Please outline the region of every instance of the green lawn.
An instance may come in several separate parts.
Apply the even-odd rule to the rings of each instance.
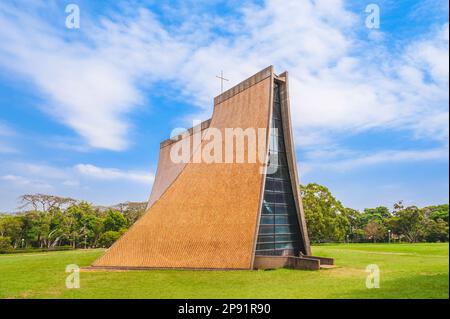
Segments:
[[[82,250],[28,254],[0,255],[0,298],[449,298],[449,244],[340,244],[334,245],[313,246],[314,255],[335,257],[338,268],[318,271],[304,271],[284,269],[264,271],[205,271],[171,270],[136,271],[99,271],[81,272],[81,287],[77,289],[66,289],[65,284],[65,268],[69,263],[85,267],[102,254],[102,250]],[[380,271],[380,289],[366,289],[365,284],[367,274],[364,269],[370,264],[378,264]]]

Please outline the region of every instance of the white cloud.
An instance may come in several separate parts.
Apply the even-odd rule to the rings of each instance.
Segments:
[[[131,126],[125,115],[138,105],[143,103],[142,96],[138,83],[144,75],[148,84],[162,78],[164,74],[173,72],[178,63],[177,58],[183,54],[182,47],[176,43],[172,43],[169,36],[147,10],[140,11],[135,21],[103,21],[102,25],[86,30],[86,36],[90,39],[89,43],[65,40],[64,30],[53,29],[43,21],[19,10],[14,10],[10,5],[2,3],[0,7],[0,39],[3,44],[0,50],[0,63],[11,71],[19,72],[34,83],[48,99],[48,105],[42,106],[45,111],[73,129],[93,147],[115,150],[123,150],[129,145],[127,134]]]
[[[229,86],[270,64],[275,64],[278,70],[288,69],[290,73],[293,122],[297,140],[304,146],[321,146],[323,142],[329,142],[343,134],[357,134],[362,131],[377,129],[390,131],[409,130],[412,137],[443,141],[448,140],[448,126],[445,122],[448,118],[448,23],[408,42],[395,52],[391,46],[379,41],[362,41],[356,34],[364,28],[364,21],[344,9],[344,1],[283,1],[282,5],[277,1],[266,1],[262,7],[252,7],[245,11],[232,38],[213,37],[212,41],[195,49],[192,56],[181,69],[180,78],[189,78],[189,83],[182,83],[186,94],[196,97],[199,106],[209,109],[210,99],[218,90],[218,83],[210,80],[218,69],[224,69],[230,81]]]
[[[108,205],[119,202],[130,201],[145,201],[148,197],[150,189],[155,176],[151,172],[144,172],[136,170],[122,170],[114,168],[104,168],[88,164],[80,164],[73,166],[59,167],[44,163],[10,162],[0,160],[0,210],[14,210],[16,206],[16,199],[21,195],[31,193],[44,193],[86,200],[96,204]]]
[[[30,182],[29,180],[24,178],[20,176],[14,175],[4,175],[3,177],[2,175],[2,180],[14,182],[17,182],[21,184],[29,184]]]
[[[124,111],[130,110],[130,104],[138,103],[139,95],[125,74],[112,65],[105,61],[93,51],[82,45],[66,43],[41,21],[37,21],[31,17],[20,13],[3,10],[0,13],[1,28],[0,37],[6,45],[1,48],[2,55],[1,62],[33,81],[37,86],[49,99],[49,104],[44,106],[46,111],[77,131],[82,136],[93,146],[111,149],[122,149],[127,145],[124,136],[129,125],[120,118]],[[8,60],[8,55],[12,57],[12,61]]]
[[[340,169],[345,170],[363,166],[387,163],[410,162],[420,161],[439,160],[448,160],[448,149],[431,149],[420,151],[416,150],[410,151],[405,150],[399,151],[385,151],[379,152],[372,154],[364,155],[360,157],[348,159],[333,164],[334,167]]]
[[[122,170],[114,168],[104,168],[89,164],[78,164],[72,167],[58,167],[46,164],[39,164],[23,162],[18,163],[4,164],[8,171],[17,172],[16,175],[7,174],[4,179],[14,180],[15,177],[18,182],[21,178],[25,185],[25,181],[40,180],[44,180],[51,184],[58,185],[60,184],[65,186],[76,187],[82,185],[79,180],[80,177],[87,177],[99,180],[123,180],[134,183],[141,183],[150,184],[154,181],[154,176],[151,172],[147,172],[128,170]]]
[[[123,151],[129,144],[128,133],[132,125],[126,115],[143,102],[143,88],[149,89],[155,81],[169,81],[178,87],[183,95],[198,105],[203,118],[212,110],[212,97],[218,93],[219,84],[214,77],[222,68],[231,80],[227,85],[231,86],[269,64],[290,71],[293,123],[298,139],[310,146],[321,144],[310,135],[321,136],[320,140],[328,142],[343,133],[352,134],[375,128],[386,130],[410,130],[413,137],[445,141],[448,137],[448,127],[442,119],[448,117],[448,24],[405,44],[398,52],[384,46],[383,41],[368,41],[359,39],[358,32],[364,30],[364,16],[357,16],[345,8],[345,2],[340,0],[326,1],[286,1],[266,0],[262,6],[246,5],[238,17],[219,18],[207,13],[200,18],[190,14],[183,15],[185,21],[179,29],[162,25],[149,10],[139,9],[96,21],[85,20],[79,32],[87,38],[86,42],[68,41],[66,34],[27,14],[14,11],[6,4],[0,4],[0,38],[3,44],[0,50],[0,63],[29,77],[51,102],[45,109],[86,139],[90,146]],[[222,28],[228,35],[212,32],[213,27]]]
[[[45,182],[38,180],[33,180],[20,175],[8,174],[9,175],[5,175],[0,178],[1,179],[6,182],[15,186],[21,187],[25,187],[29,190],[35,191],[36,190],[40,190],[44,189],[48,191],[48,190],[53,188],[51,185]]]
[[[307,159],[303,162],[299,164],[301,175],[304,176],[315,170],[323,170],[339,172],[344,172],[359,168],[384,164],[406,163],[426,161],[448,161],[449,157],[449,152],[447,147],[439,148],[420,150],[387,150],[369,153],[365,152],[357,152],[349,150],[328,150],[311,152],[307,154]]]
[[[96,166],[89,164],[78,164],[74,167],[75,170],[83,175],[96,179],[111,180],[125,180],[147,184],[151,184],[154,179],[154,175],[147,172],[125,171],[113,168],[104,168]]]

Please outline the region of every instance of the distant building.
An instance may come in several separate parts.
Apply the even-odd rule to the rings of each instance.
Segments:
[[[161,143],[158,169],[146,212],[104,255],[94,262],[93,268],[149,269],[154,268],[230,269],[275,268],[285,266],[297,268],[318,269],[320,265],[333,263],[331,259],[311,257],[310,247],[300,194],[290,114],[288,80],[287,72],[276,76],[270,66],[214,98],[214,111],[211,119],[192,128],[180,135]],[[237,137],[233,148],[229,148],[224,138],[233,127],[250,134],[244,136],[243,150],[249,159],[240,163]],[[257,148],[259,159],[263,153],[262,164],[250,159],[252,148]],[[184,161],[174,160],[182,149],[190,151]],[[231,149],[233,161],[226,160],[226,151]],[[210,148],[214,136],[217,148]],[[209,162],[201,156],[209,156]],[[211,156],[217,160],[211,162]]]

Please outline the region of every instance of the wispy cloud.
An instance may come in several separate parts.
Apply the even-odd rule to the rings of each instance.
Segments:
[[[10,174],[9,175],[5,175],[0,177],[0,179],[13,186],[25,187],[29,190],[35,190],[33,191],[40,190],[50,191],[53,187],[49,184],[43,181],[30,179],[22,176]]]
[[[369,153],[367,152],[357,152],[349,150],[341,150],[317,151],[309,153],[306,160],[299,164],[301,173],[303,176],[308,174],[312,171],[324,171],[345,172],[361,168],[365,168],[376,165],[388,164],[393,165],[397,163],[408,163],[430,161],[448,161],[449,157],[449,151],[447,147],[421,150],[387,150]]]
[[[51,28],[43,19],[39,19],[39,11],[32,15],[14,8],[3,2],[0,6],[0,21],[2,25],[0,32],[0,39],[4,43],[0,50],[0,62],[5,68],[23,75],[32,81],[47,98],[47,105],[42,106],[44,110],[76,131],[93,147],[115,150],[123,150],[129,145],[127,134],[131,126],[125,115],[142,102],[142,94],[136,82],[145,74],[147,79],[159,79],[161,75],[173,68],[177,58],[182,52],[176,43],[172,45],[169,37],[154,18],[148,11],[141,11],[137,16],[135,21],[104,21],[85,32],[90,42],[67,41],[67,30]]]
[[[0,160],[0,197],[1,209],[14,210],[17,204],[17,199],[20,195],[40,192],[88,200],[94,203],[107,205],[123,201],[145,201],[155,176],[149,171],[143,171],[101,167],[90,164],[79,164],[72,166],[59,166],[47,163],[11,162]]]
[[[134,128],[133,112],[142,107],[153,108],[154,118],[145,119],[150,125],[162,111],[156,105],[148,105],[146,98],[155,94],[155,83],[172,93],[170,98],[187,100],[197,108],[187,115],[185,109],[179,112],[181,117],[209,118],[212,110],[212,96],[219,94],[220,84],[214,77],[222,68],[229,80],[226,89],[272,63],[278,71],[289,70],[292,116],[296,143],[302,156],[299,172],[331,170],[335,172],[413,161],[447,161],[449,131],[448,120],[449,31],[448,22],[434,25],[427,23],[428,32],[421,34],[412,32],[400,40],[382,27],[377,33],[364,28],[364,12],[350,11],[347,1],[339,0],[267,0],[255,2],[246,1],[230,14],[207,9],[197,1],[181,2],[162,6],[163,17],[147,8],[145,1],[136,1],[132,7],[121,2],[122,12],[105,11],[93,17],[80,2],[82,13],[82,29],[68,31],[60,22],[52,24],[52,17],[64,14],[58,1],[21,1],[0,3],[0,69],[12,77],[24,78],[26,90],[35,89],[40,98],[38,107],[50,117],[72,129],[79,136],[34,138],[42,145],[46,143],[67,153],[74,151],[90,152],[97,149],[122,151],[130,147]],[[10,184],[26,192],[42,182],[64,192],[94,185],[109,185],[101,192],[79,192],[80,196],[107,201],[112,197],[125,196],[122,187],[113,196],[109,190],[124,184],[135,186],[126,196],[138,193],[143,199],[154,176],[145,171],[137,171],[132,168],[115,168],[103,163],[100,157],[93,160],[75,157],[56,167],[51,164],[16,162],[8,168],[0,164],[1,188],[4,195]],[[357,150],[343,140],[348,137],[370,131],[395,135],[400,132],[404,140],[419,140],[421,149],[405,149],[400,145],[385,144],[383,149],[372,150],[361,143]],[[16,153],[17,134],[7,123],[0,122],[0,153]],[[448,13],[448,5],[442,1],[438,7],[431,0],[423,0],[415,7],[411,15],[437,14]],[[387,1],[393,7],[402,5]]]
[[[143,183],[148,185],[152,183],[154,179],[154,175],[147,172],[125,171],[113,168],[104,168],[89,164],[78,164],[75,166],[75,170],[80,173],[91,178],[103,180],[125,180],[135,182]]]
[[[41,164],[22,162],[17,163],[5,164],[7,168],[15,174],[6,174],[4,180],[10,180],[23,181],[26,185],[25,181],[41,180],[56,186],[61,185],[74,187],[77,186],[82,186],[79,179],[85,177],[101,181],[110,180],[121,180],[133,183],[143,183],[149,185],[153,182],[154,176],[151,172],[147,172],[130,170],[123,170],[115,168],[105,168],[89,164],[78,164],[71,167],[60,167],[39,163]]]
[[[64,31],[51,28],[41,19],[12,10],[7,4],[0,4],[1,38],[0,63],[30,78],[48,98],[47,111],[85,138],[90,146],[123,151],[129,144],[128,133],[132,125],[127,115],[143,102],[143,88],[148,89],[156,81],[170,81],[183,95],[191,98],[200,108],[199,114],[206,114],[212,110],[211,99],[218,91],[218,83],[211,81],[218,70],[225,69],[231,85],[270,64],[290,70],[293,120],[299,138],[313,130],[327,139],[333,139],[340,133],[354,133],[375,128],[390,130],[410,130],[415,137],[431,139],[448,137],[448,125],[444,125],[440,119],[448,115],[448,23],[422,36],[405,42],[402,48],[394,52],[377,41],[362,40],[358,35],[364,28],[364,17],[347,10],[344,1],[282,1],[268,0],[260,5],[245,4],[239,15],[228,17],[218,17],[211,13],[202,14],[202,24],[194,14],[183,16],[185,20],[179,28],[163,25],[150,10],[137,8],[123,12],[122,16],[112,16],[96,20],[85,20],[80,32],[87,41],[68,40]],[[430,122],[435,124],[431,131]]]
[[[21,162],[17,163],[11,164],[11,168],[15,171],[21,172],[26,175],[40,178],[51,179],[64,179],[70,177],[70,171],[64,168],[61,168],[46,164],[36,163]]]

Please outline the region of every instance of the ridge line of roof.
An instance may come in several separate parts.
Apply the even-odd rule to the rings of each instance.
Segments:
[[[236,85],[219,95],[214,98],[214,106],[223,102],[256,84],[263,80],[272,75],[273,71],[273,66],[271,65],[242,81]],[[182,139],[187,133],[189,136],[192,135],[194,129],[200,128],[200,132],[201,131],[209,127],[212,117],[191,128],[182,133],[170,138],[165,140],[160,143],[160,149],[177,142]]]
[[[176,142],[177,142],[186,136],[186,134],[189,136],[193,134],[194,130],[199,129],[199,131],[202,131],[210,126],[211,121],[211,117],[210,119],[204,121],[196,125],[177,135],[165,140],[160,143],[160,148],[163,148]]]
[[[245,90],[272,75],[273,71],[273,66],[271,65],[258,72],[252,76],[244,80],[238,84],[219,95],[214,98],[214,106],[221,103],[239,93]]]

